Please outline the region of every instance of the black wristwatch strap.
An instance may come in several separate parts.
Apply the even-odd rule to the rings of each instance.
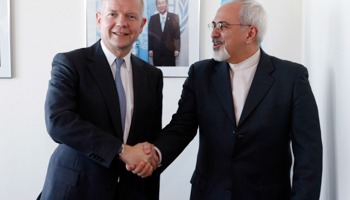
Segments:
[[[118,151],[118,154],[120,157],[123,152],[124,150],[124,144],[122,144]]]

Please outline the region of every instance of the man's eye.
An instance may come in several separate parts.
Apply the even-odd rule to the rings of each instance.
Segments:
[[[220,22],[219,26],[221,30],[225,29],[227,26],[225,24],[221,24]]]
[[[129,18],[132,19],[136,19],[136,17],[132,15],[130,15]]]
[[[110,13],[112,14],[108,14],[113,17],[114,16],[116,15],[114,13]]]

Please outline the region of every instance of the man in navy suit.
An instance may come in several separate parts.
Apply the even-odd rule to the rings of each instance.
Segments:
[[[142,144],[137,144],[146,141],[152,142],[161,129],[163,76],[160,70],[136,57],[130,54],[132,46],[141,32],[147,20],[143,16],[143,0],[101,0],[101,11],[96,14],[98,27],[101,31],[101,40],[90,47],[76,50],[66,53],[60,53],[56,55],[52,63],[52,69],[45,106],[45,119],[48,132],[54,141],[59,143],[50,160],[47,175],[40,199],[45,200],[118,200],[159,200],[159,176],[154,176],[144,179],[143,176],[149,176],[158,165],[158,159],[156,155],[144,154]],[[125,163],[136,164],[141,161],[145,171],[139,172],[140,177],[125,169]]]
[[[177,14],[171,13],[167,11],[168,1],[166,0],[156,0],[156,6],[159,12],[158,14],[151,16],[148,27],[148,33],[149,55],[151,57],[153,57],[153,62],[154,66],[176,66],[176,57],[178,57],[180,52],[180,33],[179,18]]]
[[[307,69],[302,65],[270,56],[259,48],[266,30],[266,14],[262,6],[254,0],[238,0],[224,5],[218,10],[214,19],[208,26],[212,31],[211,37],[213,42],[214,59],[204,60],[196,63],[191,66],[188,77],[184,84],[178,110],[169,124],[154,141],[154,146],[158,147],[162,155],[162,165],[158,173],[165,169],[182,151],[195,135],[199,125],[199,147],[196,167],[191,180],[192,185],[191,200],[319,200],[322,171],[322,146],[320,128],[317,106],[309,83]],[[294,158],[293,175],[291,180],[292,157]],[[134,172],[143,168],[138,166]]]

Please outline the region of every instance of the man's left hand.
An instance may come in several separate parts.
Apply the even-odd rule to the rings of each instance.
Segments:
[[[126,168],[128,171],[132,171],[135,174],[137,174],[143,178],[145,178],[153,174],[151,173],[156,169],[159,164],[159,157],[157,152],[154,147],[154,145],[147,142],[143,142],[145,143],[140,143],[136,145],[135,146],[141,147],[142,145],[145,154],[147,155],[151,155],[151,156],[156,163],[156,165],[155,166],[153,162],[152,165],[152,171],[149,171],[143,162],[139,162],[137,166],[133,165],[126,164]]]

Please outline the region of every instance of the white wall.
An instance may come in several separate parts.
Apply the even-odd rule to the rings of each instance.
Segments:
[[[85,15],[84,0],[18,0],[11,1],[12,45],[12,55],[13,79],[0,79],[0,198],[6,200],[35,199],[43,185],[49,158],[56,145],[50,138],[46,132],[44,121],[44,102],[51,69],[51,63],[53,56],[57,53],[71,50],[85,46]],[[302,0],[286,0],[282,1],[270,0],[261,0],[269,15],[269,27],[265,41],[262,45],[265,51],[270,54],[297,62],[301,62],[302,20],[301,21]],[[198,137],[185,149],[185,152],[163,173],[161,181],[161,200],[188,199],[190,190],[190,179],[194,168],[198,145]],[[210,34],[207,25],[214,17],[216,11],[220,4],[221,0],[201,0],[201,31],[200,38],[202,59],[211,58],[212,54]],[[166,78],[164,82],[164,97],[163,124],[166,125],[177,108],[177,102],[180,96],[184,78]]]
[[[56,145],[47,135],[44,121],[44,102],[51,69],[51,62],[54,55],[58,52],[67,51],[84,46],[84,17],[84,1],[54,0],[17,0],[11,2],[12,59],[13,79],[0,79],[0,177],[0,199],[9,200],[35,199],[42,187],[49,158]]]
[[[308,0],[303,3],[304,16],[303,21],[303,62],[307,65],[311,75],[310,79],[318,105],[319,109],[323,141],[324,153],[323,171],[322,198],[332,200],[345,200],[350,199],[350,151],[349,116],[350,108],[349,104],[350,100],[350,81],[349,77],[350,71],[349,65],[350,61],[349,51],[350,41],[349,37],[350,33],[349,25],[350,17],[349,9],[350,7],[350,1],[342,0]]]

